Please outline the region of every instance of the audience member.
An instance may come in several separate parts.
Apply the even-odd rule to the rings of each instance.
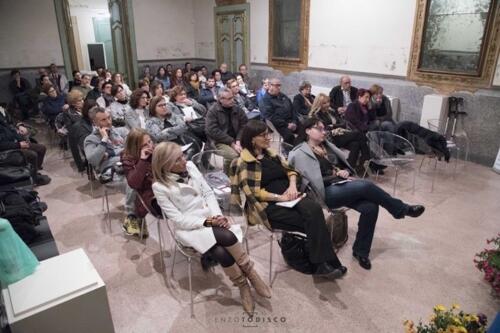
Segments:
[[[271,79],[269,88],[267,92],[264,96],[261,103],[261,111],[263,118],[269,120],[271,122],[282,137],[285,142],[293,145],[295,138],[294,134],[297,130],[298,120],[297,115],[293,112],[292,103],[288,97],[285,94],[281,93],[281,83],[279,79]]]
[[[81,82],[81,72],[77,70],[75,70],[72,72],[73,80],[69,81],[68,84],[69,89],[67,90],[71,91],[74,86],[79,86]]]
[[[145,78],[138,81],[138,88],[143,89],[141,90],[148,92],[149,94],[150,88],[150,81],[147,79]]]
[[[239,86],[239,93],[245,96],[250,97],[250,92],[246,82],[244,80],[243,74],[239,73],[236,73],[235,77],[237,82]]]
[[[306,233],[308,239],[309,261],[315,265],[314,275],[335,278],[345,275],[347,269],[341,263],[335,254],[329,233],[327,229],[321,205],[309,197],[303,197],[292,209],[276,205],[276,202],[290,201],[299,198],[300,194],[297,188],[298,173],[288,166],[287,162],[270,149],[271,134],[265,123],[251,119],[243,129],[241,140],[242,150],[239,158],[232,163],[231,170],[231,204],[241,204],[240,192],[244,193],[246,200],[245,211],[249,225],[263,224],[269,229],[277,229],[291,231],[298,231]]]
[[[134,129],[138,128],[145,129],[146,127],[146,122],[149,118],[148,101],[148,93],[141,89],[137,89],[133,91],[130,100],[130,109],[127,110],[125,114],[125,120],[126,124],[129,129]]]
[[[225,273],[239,289],[243,307],[248,314],[252,316],[254,309],[254,302],[248,280],[260,296],[271,298],[271,290],[260,277],[253,267],[253,263],[241,244],[242,238],[242,232],[240,227],[231,223],[227,217],[223,216],[213,191],[206,182],[203,176],[192,162],[187,162],[182,152],[181,147],[173,143],[161,143],[154,150],[152,165],[154,179],[153,190],[158,203],[166,217],[174,223],[176,239],[186,246],[192,247],[201,254],[208,253],[220,263]]]
[[[113,75],[112,72],[108,69],[106,69],[104,73],[105,80],[108,81],[113,82],[112,77],[113,79]]]
[[[170,88],[174,88],[176,86],[183,86],[184,84],[183,76],[183,72],[181,68],[177,68],[173,73],[174,73],[171,78],[170,83],[171,81]]]
[[[198,76],[198,74],[194,72],[187,72],[184,76],[184,85],[187,95],[187,97],[191,99],[198,100],[200,93],[200,84]]]
[[[203,104],[208,110],[217,100],[217,95],[218,91],[220,88],[215,85],[215,80],[213,76],[210,76],[207,80],[205,88],[202,89],[200,93],[199,102],[199,103]]]
[[[205,76],[204,76],[203,72],[202,67],[195,67],[194,72],[196,72],[198,76],[198,79],[200,83],[200,90],[205,88],[206,84],[207,77]]]
[[[150,87],[150,91],[152,95],[152,97],[164,97],[165,91],[165,87],[164,87],[162,82],[160,81],[153,81]]]
[[[117,162],[120,162],[120,156],[124,148],[125,141],[129,131],[124,127],[117,128],[113,127],[110,113],[105,109],[100,107],[95,107],[90,111],[94,113],[94,129],[92,133],[85,138],[84,145],[85,155],[89,164],[99,173],[101,179],[106,178],[110,178],[113,182],[118,183],[124,182],[125,188],[125,208],[127,215],[123,222],[122,226],[125,233],[132,229],[138,229],[137,224],[138,223],[135,210],[135,203],[136,195],[123,178],[117,171]]]
[[[21,123],[14,126],[4,108],[0,107],[0,151],[15,149],[19,149],[23,154],[28,162],[31,166],[31,175],[36,187],[48,184],[51,180],[48,176],[40,174],[39,172],[42,168],[46,150],[45,146],[37,143],[29,137],[29,130]]]
[[[19,70],[15,69],[11,71],[11,81],[9,84],[9,88],[11,92],[14,97],[14,101],[19,107],[22,113],[22,119],[25,120],[29,118],[29,111],[33,106],[29,93],[31,86],[28,80],[22,77]]]
[[[180,144],[184,144],[181,137],[186,133],[187,129],[186,123],[184,121],[182,116],[174,113],[167,108],[167,103],[163,97],[156,96],[151,99],[149,107],[149,113],[150,117],[146,122],[146,129],[154,142],[171,141],[177,142]]]
[[[261,88],[257,91],[256,98],[257,102],[259,106],[259,109],[261,109],[261,105],[260,104],[262,99],[267,92],[269,88],[269,80],[270,79],[266,78],[262,80],[262,84]]]
[[[184,73],[189,73],[193,71],[192,68],[192,64],[190,62],[186,62],[183,69],[183,73],[186,74]]]
[[[111,93],[115,100],[110,104],[109,108],[112,119],[113,126],[119,128],[117,127],[122,127],[126,126],[125,115],[129,112],[133,110],[128,103],[128,99],[124,89],[121,85],[114,85],[111,90]]]
[[[351,78],[345,75],[340,77],[339,85],[332,88],[329,95],[330,99],[330,104],[333,110],[337,112],[342,115],[346,110],[348,105],[352,102],[356,100],[357,96],[357,88],[351,86]]]
[[[166,70],[166,68],[162,66],[160,66],[157,71],[157,73],[154,80],[160,81],[163,85],[163,87],[170,87],[170,78],[167,73]]]
[[[109,81],[104,81],[101,86],[101,96],[96,99],[97,104],[102,108],[106,108],[110,106],[114,101],[114,96],[113,98],[112,92],[113,84]]]
[[[94,81],[94,85],[92,90],[88,92],[87,96],[86,96],[85,100],[93,100],[95,101],[102,96],[102,90],[101,92],[102,84],[107,81],[101,76],[94,76],[91,81]]]
[[[235,103],[232,92],[227,88],[221,88],[218,93],[218,97],[217,102],[208,111],[206,119],[206,132],[207,136],[215,146],[217,150],[221,151],[225,161],[224,170],[228,173],[230,164],[232,160],[238,157],[242,149],[240,141],[243,127],[246,125],[248,119],[244,111]]]
[[[379,85],[375,84],[371,86],[370,91],[372,96],[368,105],[369,109],[375,112],[376,119],[371,126],[370,130],[377,130],[393,132],[394,134],[396,125],[393,119],[391,102],[388,97],[383,94],[383,88]]]
[[[214,77],[215,81],[215,83],[216,87],[221,88],[225,86],[225,84],[222,80],[221,70],[216,69],[212,71],[212,76]]]
[[[234,76],[232,72],[228,71],[228,65],[225,63],[221,63],[219,68],[221,76],[221,79],[224,85],[226,84],[229,79],[234,79]]]
[[[248,119],[260,118],[260,111],[256,109],[255,105],[251,101],[251,100],[241,93],[239,84],[235,79],[231,79],[227,81],[227,86],[231,91],[234,97],[234,99],[238,107],[243,110],[246,115]]]
[[[153,75],[151,74],[151,70],[149,65],[144,65],[142,69],[142,73],[140,78],[143,79],[148,79],[149,82],[151,82],[155,79],[153,79]]]
[[[127,84],[124,82],[123,77],[121,73],[113,73],[111,81],[112,81],[114,85],[120,85],[124,91],[126,98],[128,98],[131,94],[132,92]]]
[[[87,162],[85,156],[81,155],[84,154],[84,142],[86,137],[91,134],[93,130],[93,126],[94,112],[97,109],[93,109],[97,104],[95,100],[89,100],[89,99],[84,102],[82,109],[82,118],[75,122],[69,130],[68,137],[68,143],[77,168],[79,172],[85,171],[86,166]]]
[[[326,94],[320,93],[315,99],[311,108],[310,116],[318,118],[324,125],[328,131],[327,139],[336,145],[337,147],[349,150],[349,154],[347,160],[351,166],[355,169],[358,175],[361,176],[365,173],[364,164],[370,157],[370,151],[367,142],[366,136],[360,132],[347,129],[345,121],[341,115],[330,108],[330,99]]]
[[[70,91],[78,91],[82,94],[83,98],[84,99],[85,99],[87,95],[93,88],[90,84],[91,79],[89,74],[84,74],[81,76],[81,80],[80,85],[73,86],[72,90]]]
[[[135,202],[135,210],[138,218],[144,218],[150,210],[160,214],[160,209],[156,201],[152,188],[153,178],[151,162],[154,148],[154,144],[148,134],[144,129],[134,128],[129,133],[126,140],[125,147],[121,155],[121,160],[125,176],[129,187],[136,191],[137,195]],[[126,227],[126,233],[130,235],[141,235],[140,224],[136,223],[129,223]],[[142,233],[143,236],[148,236],[147,223],[144,223]],[[141,199],[147,206],[143,206]]]
[[[205,107],[193,99],[188,98],[186,91],[183,87],[176,87],[171,90],[170,95],[171,100],[168,106],[172,112],[182,116],[191,133],[195,135],[198,139],[198,144],[201,148],[201,141],[206,142],[207,140],[205,130],[205,118],[207,111]]]
[[[75,123],[81,119],[82,114],[81,114],[84,102],[83,96],[81,92],[75,89],[68,93],[67,98],[67,104],[64,105],[61,113],[56,116],[55,121],[55,125],[58,133],[61,138],[60,145],[62,149],[67,149],[67,136],[70,129],[73,125]]]
[[[167,75],[168,73],[169,77],[172,77],[173,73],[173,66],[171,64],[167,64],[166,67]]]
[[[299,140],[303,142],[295,147],[289,154],[289,164],[300,172],[309,185],[315,190],[326,203],[329,208],[338,208],[344,206],[351,208],[360,213],[358,224],[358,230],[353,246],[353,255],[363,269],[371,269],[369,255],[378,216],[379,206],[384,207],[395,219],[400,219],[406,216],[417,217],[424,213],[425,207],[418,205],[409,205],[398,199],[394,198],[372,182],[352,178],[354,171],[337,147],[325,140],[326,129],[321,121],[313,117],[303,121]]]
[[[292,108],[293,106],[293,111],[298,117],[302,118],[307,117],[310,111],[312,104],[314,101],[315,96],[311,94],[311,89],[312,87],[310,81],[302,81],[299,87],[299,94],[295,95],[293,101]]]
[[[250,79],[248,71],[246,64],[240,64],[238,69],[245,84],[248,88],[248,86],[250,83]]]
[[[51,128],[55,128],[55,119],[57,115],[61,112],[63,107],[65,104],[65,96],[61,94],[60,95],[51,83],[45,83],[42,88],[44,92],[47,96],[44,100],[41,109],[41,111],[45,116]]]
[[[376,116],[375,111],[369,111],[368,105],[371,95],[369,90],[367,90],[362,88],[358,90],[357,99],[352,102],[347,108],[345,114],[345,118],[347,122],[349,128],[360,132],[365,133],[369,130],[369,124],[374,121]]]
[[[67,93],[68,91],[68,81],[65,75],[58,72],[58,69],[56,65],[52,63],[49,67],[49,76],[52,83],[58,92],[59,93],[64,92],[62,93]]]

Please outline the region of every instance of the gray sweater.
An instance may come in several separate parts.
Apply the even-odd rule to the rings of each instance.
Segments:
[[[89,135],[85,138],[84,145],[85,156],[86,156],[88,162],[100,173],[107,168],[114,165],[116,162],[120,161],[120,154],[124,148],[125,141],[129,131],[123,127],[117,128],[111,127],[109,134],[109,138],[106,142],[102,141],[102,137],[99,131],[96,129]]]
[[[165,121],[157,117],[152,117],[147,120],[146,125],[146,129],[147,131],[155,142],[158,142],[174,140],[184,134],[188,129],[182,117],[172,112],[170,118],[166,119],[174,126],[170,127],[165,127]]]

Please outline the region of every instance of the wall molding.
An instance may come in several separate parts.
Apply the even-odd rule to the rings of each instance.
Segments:
[[[166,62],[183,61],[188,62],[195,61],[199,61],[216,62],[216,60],[215,59],[201,58],[170,58],[168,59],[150,59],[140,60],[136,61],[139,63],[158,62]]]

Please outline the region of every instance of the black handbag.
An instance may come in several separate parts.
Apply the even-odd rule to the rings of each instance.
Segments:
[[[295,270],[305,274],[312,274],[314,271],[314,264],[311,263],[309,259],[308,241],[306,237],[299,235],[291,233],[283,232],[281,239],[277,242],[281,248],[282,255],[286,263]]]
[[[31,174],[30,170],[28,168],[24,167],[0,167],[0,184],[4,185],[6,184],[10,184],[30,180]]]
[[[8,150],[0,152],[0,167],[13,167],[26,166],[27,162],[25,157],[21,150],[16,149],[14,150]]]
[[[205,118],[200,117],[192,120],[190,122],[186,122],[186,124],[192,133],[201,138],[205,137],[206,136],[205,131]]]

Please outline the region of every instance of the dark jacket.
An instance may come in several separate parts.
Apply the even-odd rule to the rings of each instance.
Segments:
[[[287,127],[289,123],[293,123],[298,124],[298,120],[297,115],[293,112],[291,100],[287,96],[282,93],[276,96],[271,95],[268,93],[266,93],[261,101],[260,106],[262,107],[261,112],[264,119],[269,119],[273,124],[276,128],[280,128]]]
[[[188,81],[188,83],[184,83],[184,87],[186,91],[187,97],[191,99],[194,99],[198,101],[200,95],[200,91],[199,89],[195,89]]]
[[[344,106],[344,98],[342,90],[340,85],[338,85],[331,89],[329,96],[330,98],[330,104],[331,108],[337,111],[338,108]],[[356,87],[351,86],[350,90],[350,94],[351,102],[353,102],[357,100],[357,96],[358,90]]]
[[[65,102],[65,96],[61,94],[60,94],[55,98],[53,98],[49,96],[45,98],[41,109],[42,113],[46,115],[49,119],[53,119],[58,114],[62,111],[62,107],[64,106]]]
[[[220,103],[215,103],[209,110],[206,117],[206,134],[209,139],[216,143],[222,143],[230,146],[234,141],[241,139],[242,130],[248,120],[244,111],[235,105],[231,110],[224,109]],[[230,124],[229,119],[236,135],[236,138],[232,138],[228,133]]]
[[[83,118],[73,124],[69,131],[68,136],[68,141],[70,149],[76,165],[79,171],[85,170],[85,162],[82,158],[82,154],[84,154],[84,141],[86,137],[92,133],[93,129],[92,124],[89,119]]]
[[[360,103],[357,100],[349,105],[345,113],[345,118],[350,128],[357,131],[364,132],[368,131],[368,126],[369,122],[375,120],[375,112],[368,110],[367,114],[363,113]]]
[[[394,123],[392,111],[392,107],[390,101],[387,96],[383,95],[382,96],[382,100],[380,105],[375,104],[371,100],[369,105],[371,109],[375,111],[377,120],[386,121],[390,121]]]
[[[16,129],[5,121],[0,119],[0,151],[8,150],[13,149],[20,149],[20,146],[19,142],[23,140],[22,136],[17,133]]]
[[[200,92],[200,96],[199,97],[198,102],[203,105],[207,108],[210,108],[216,101],[216,99],[212,90],[207,88],[203,88]],[[215,93],[217,93],[219,88],[215,86]]]
[[[232,72],[228,71],[226,73],[222,73],[221,71],[221,80],[222,80],[224,84],[226,84],[228,80],[235,78],[234,74]]]
[[[293,104],[292,106],[294,113],[298,115],[299,116],[307,116],[310,110],[310,106],[306,105],[305,97],[301,94],[300,93],[296,95],[295,95],[293,100]],[[311,104],[314,102],[315,96],[311,94],[308,97],[308,99]]]
[[[31,88],[31,85],[27,79],[21,77],[20,80],[20,87],[17,86],[16,81],[15,79],[10,82],[9,84],[9,88],[12,94],[15,95],[22,93],[28,92]]]
[[[430,130],[410,121],[404,121],[398,123],[396,130],[396,134],[405,138],[411,142],[414,146],[417,153],[427,153],[425,147],[422,147],[420,143],[415,141],[410,135],[414,135],[422,139],[434,152],[438,153],[438,156],[444,156],[446,162],[449,162],[450,156],[450,152],[447,146],[447,142],[446,138],[442,135],[436,132]]]
[[[153,177],[151,163],[151,156],[146,160],[138,159],[122,153],[121,156],[121,160],[128,185],[133,189],[137,191],[137,193],[148,207],[151,212],[152,203],[155,199],[154,194],[152,189]],[[148,211],[142,204],[139,198],[136,198],[135,204],[138,217],[142,218],[146,216]]]

